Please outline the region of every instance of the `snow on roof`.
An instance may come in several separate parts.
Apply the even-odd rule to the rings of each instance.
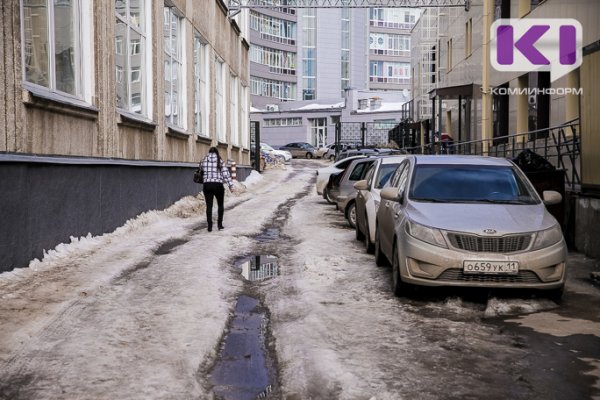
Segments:
[[[363,109],[354,110],[357,114],[368,113],[379,112],[383,112],[402,111],[402,105],[406,102],[388,102],[382,101],[381,104],[376,107],[369,106]]]

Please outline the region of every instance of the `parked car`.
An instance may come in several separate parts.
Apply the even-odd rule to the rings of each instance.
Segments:
[[[295,142],[293,143],[289,143],[284,146],[282,146],[278,149],[289,151],[293,157],[301,157],[309,159],[315,158],[316,150],[311,144],[303,142]]]
[[[331,161],[335,161],[336,157],[336,144],[335,143],[327,146],[327,151],[323,154],[322,158],[327,159]],[[337,147],[340,153],[341,152],[347,150],[348,150],[352,147],[350,145],[343,143],[341,143],[337,145]]]
[[[332,200],[328,198],[326,187],[329,179],[329,177],[332,173],[341,172],[347,168],[351,161],[357,158],[363,158],[366,156],[360,155],[358,156],[350,157],[339,161],[330,166],[317,169],[316,174],[317,175],[316,188],[317,194],[321,195],[329,202],[333,204]]]
[[[292,155],[289,151],[277,149],[275,149],[271,146],[265,143],[260,142],[261,152],[270,154],[271,156],[283,158],[284,162],[288,162],[292,159]]]
[[[375,155],[378,153],[373,149],[363,149],[359,150],[355,149],[346,149],[348,150],[341,151],[335,161],[339,161],[344,159],[350,157],[358,155]]]
[[[382,201],[377,213],[375,250],[376,262],[380,265],[387,261],[392,261],[393,290],[396,295],[401,295],[407,285],[492,287],[542,289],[552,298],[559,299],[565,285],[567,249],[560,226],[544,206],[561,202],[563,197],[556,191],[543,191],[543,202],[523,172],[509,160],[491,157],[442,155],[438,156],[409,156],[396,171],[390,182],[390,186],[381,190]]]
[[[374,252],[376,214],[380,203],[380,192],[388,183],[391,177],[406,156],[402,155],[396,156],[386,156],[378,157],[366,173],[364,180],[359,181],[354,184],[354,188],[357,189],[356,202],[356,239],[365,241],[366,252],[370,253]]]
[[[325,154],[329,151],[332,146],[336,146],[334,144],[330,144],[330,145],[323,146],[318,148],[316,148],[315,155],[316,158],[325,158]]]
[[[353,159],[348,167],[340,175],[338,182],[334,182],[329,190],[329,195],[336,203],[337,209],[343,212],[351,227],[354,228],[356,220],[355,200],[357,191],[354,187],[355,183],[363,179],[368,169],[376,160],[376,158],[368,157]]]

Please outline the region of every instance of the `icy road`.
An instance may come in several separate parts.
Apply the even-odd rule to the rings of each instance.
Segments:
[[[246,187],[226,197],[225,230],[207,233],[202,196],[184,198],[167,210],[144,213],[108,235],[75,239],[48,252],[42,261],[34,260],[29,267],[0,275],[0,399],[250,399],[258,397],[295,400],[314,399],[600,399],[600,299],[598,287],[572,273],[562,305],[530,296],[480,295],[461,291],[396,299],[390,291],[391,270],[377,267],[340,214],[314,192],[314,179],[318,161],[295,161],[285,170],[273,170],[250,176]],[[276,273],[268,279],[245,280],[241,262],[262,254],[276,260]],[[254,376],[226,370],[234,358]],[[251,352],[241,335],[253,331],[258,341]],[[219,380],[227,375],[235,381]]]

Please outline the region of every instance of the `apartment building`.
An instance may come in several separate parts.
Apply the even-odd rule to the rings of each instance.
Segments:
[[[185,195],[197,193],[200,187],[192,182],[193,167],[211,146],[218,146],[223,157],[249,165],[249,39],[248,10],[231,19],[224,0],[193,1],[189,0],[119,0],[112,2],[75,0],[7,0],[0,9],[0,78],[3,94],[0,98],[0,196],[0,271],[23,265],[59,243],[69,241],[69,237],[108,232],[143,211],[164,208]]]
[[[339,109],[338,103],[344,103],[348,90],[377,92],[382,91],[401,91],[407,98],[410,87],[410,30],[418,18],[420,11],[416,9],[354,8],[289,8],[282,1],[279,7],[257,8],[251,11],[251,59],[250,66],[252,118],[258,121],[266,119],[289,119],[286,115],[275,114],[269,118],[269,113],[296,110],[304,114],[300,117],[296,114],[291,121],[295,121],[291,127],[287,124],[269,125],[263,129],[263,140],[276,144],[288,141],[306,141],[320,147],[334,141],[334,127],[341,115],[328,113],[323,109]],[[400,105],[396,112],[399,119]]]

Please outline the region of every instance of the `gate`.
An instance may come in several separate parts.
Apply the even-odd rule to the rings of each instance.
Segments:
[[[392,133],[398,124],[397,122],[340,122],[336,127],[336,143],[342,147],[362,148],[369,147],[398,147],[393,140]]]

